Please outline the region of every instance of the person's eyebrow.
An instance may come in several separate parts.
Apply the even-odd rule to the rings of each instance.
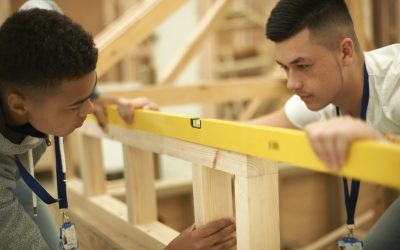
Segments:
[[[288,64],[294,65],[299,63],[305,60],[305,58],[301,57],[299,57],[295,59]]]
[[[96,74],[95,83],[93,88],[90,94],[90,95],[75,102],[67,106],[71,107],[75,106],[80,105],[90,98],[91,97],[93,92],[97,85],[97,72]]]
[[[291,65],[295,65],[307,59],[303,58],[305,57],[297,57],[297,58],[293,60],[290,62],[288,63]],[[277,63],[283,67],[286,67],[286,65],[277,60],[276,61]]]

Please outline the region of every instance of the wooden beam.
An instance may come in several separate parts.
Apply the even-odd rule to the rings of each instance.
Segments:
[[[233,175],[248,176],[258,176],[266,173],[267,169],[261,168],[247,164],[247,159],[244,155],[205,146],[167,137],[162,137],[149,133],[126,129],[111,125],[107,134],[102,131],[96,123],[92,122],[88,122],[79,130],[88,135],[100,138],[108,138],[119,141],[124,144],[132,146],[141,149],[151,151],[155,153],[164,154],[210,168],[222,171]]]
[[[65,154],[67,167],[66,172],[66,176],[67,180],[72,177],[76,176],[76,170],[80,164],[81,160],[79,157],[80,153],[79,152],[79,140],[78,132],[74,131],[74,132],[65,137],[64,136]],[[56,182],[56,177],[55,180]]]
[[[103,160],[102,156],[102,152],[101,139],[83,135],[79,138],[81,138],[81,142],[79,143],[82,162],[81,168],[81,172],[82,178],[84,182],[84,190],[86,196],[93,196],[107,193],[106,192],[106,177],[105,173]]]
[[[373,15],[374,20],[373,25],[374,23],[374,35],[375,43],[376,47],[381,47],[390,44],[390,34],[389,30],[390,28],[389,15],[390,11],[389,2],[388,0],[384,0],[380,1],[372,1],[374,16]]]
[[[217,28],[218,23],[222,20],[230,6],[233,0],[217,0],[203,18],[196,28],[194,32],[190,38],[187,44],[172,61],[165,72],[161,77],[159,81],[159,85],[172,85],[181,72],[185,67],[194,54],[198,51],[198,48],[206,37]]]
[[[155,180],[154,184],[156,192],[156,196],[161,199],[175,197],[192,193],[192,178],[186,178],[184,179],[165,179]],[[107,182],[107,193],[112,196],[116,197],[120,197],[125,195],[127,190],[125,184],[125,179],[120,179]]]
[[[154,182],[155,181],[154,174],[154,170],[153,153],[134,148],[134,147],[123,145],[124,165],[124,174],[126,190],[130,190],[126,194],[126,201],[128,208],[128,221],[133,224],[143,224],[157,221],[157,211],[156,196]]]
[[[264,98],[257,97],[250,101],[249,105],[247,107],[240,115],[239,120],[242,121],[249,120],[253,118],[260,107],[264,102],[265,101]]]
[[[249,157],[253,164],[260,164],[271,170],[270,173],[266,175],[250,177],[246,178],[241,176],[235,176],[235,191],[237,243],[237,249],[280,249],[279,205],[278,180],[278,170],[275,162],[267,162],[251,157]]]
[[[362,52],[371,48],[368,48],[369,43],[368,42],[365,35],[365,31],[363,17],[364,17],[363,10],[363,5],[366,4],[365,1],[359,0],[347,0],[346,2],[349,10],[351,14],[354,26]]]
[[[202,167],[199,165],[194,164],[192,169],[193,177],[193,195],[195,215],[195,222],[198,227],[214,220],[226,217],[234,217],[232,185],[232,176],[218,170]]]
[[[119,78],[123,81],[133,80],[135,79],[135,75],[134,73],[135,69],[134,56],[134,51],[129,52],[131,53],[126,53],[124,57],[121,62],[121,78]],[[142,2],[142,0],[118,0],[118,5],[119,13],[122,13],[131,8],[138,8]]]
[[[225,75],[251,72],[255,70],[257,70],[263,73],[264,74],[268,69],[269,59],[268,61],[267,55],[260,55],[256,57],[253,57],[245,58],[238,60],[231,60],[224,62],[219,62],[217,66],[216,67],[215,72],[219,74],[220,75]]]
[[[71,200],[70,205],[72,211],[79,211],[80,214],[88,219],[101,221],[102,225],[113,231],[117,235],[124,239],[123,243],[118,244],[128,244],[133,241],[135,243],[130,245],[140,245],[144,249],[164,249],[167,244],[180,234],[178,232],[158,222],[154,222],[135,226],[129,223],[128,222],[126,204],[108,195],[104,195],[88,198],[84,195],[83,188],[83,183],[77,179],[73,179],[69,181],[68,188],[69,199]],[[125,248],[128,249],[137,249],[135,248]]]
[[[98,77],[100,77],[126,54],[131,51],[154,31],[157,26],[166,18],[187,1],[185,0],[153,0],[151,1],[145,1],[140,8],[132,7],[128,10],[115,21],[108,26],[95,37],[95,42],[99,50],[99,58],[97,68]]]
[[[267,98],[276,96],[276,93],[287,93],[284,80],[276,78],[255,77],[253,78],[226,80],[217,80],[206,83],[203,82],[196,85],[182,86],[163,86],[136,88],[129,86],[125,86],[117,85],[100,87],[102,93],[112,96],[128,98],[142,97],[146,97],[161,106],[174,105],[201,103],[218,103],[235,100],[244,100],[258,97],[263,98]]]
[[[81,204],[74,204],[73,209],[70,208],[68,215],[75,225],[76,229],[77,237],[79,244],[79,249],[101,249],[114,250],[127,249],[144,250],[148,250],[148,249],[117,231],[113,230],[113,228],[108,225],[102,220],[97,217],[91,212],[84,208],[80,207]]]
[[[264,174],[266,169],[246,164],[247,158],[243,155],[192,143],[179,140],[172,138],[162,137],[152,134],[118,127],[110,125],[108,134],[106,134],[102,131],[96,123],[92,122],[88,122],[79,130],[88,135],[100,138],[108,138],[122,142],[124,144],[145,150],[160,154],[164,154],[184,160],[210,168],[216,169],[228,173],[243,176],[255,176]]]
[[[264,29],[265,27],[266,21],[265,16],[260,14],[260,12],[256,11],[252,8],[248,2],[248,4],[244,4],[244,2],[235,2],[235,4],[233,8],[233,11],[232,16],[235,17],[239,16],[242,17],[248,21],[253,23],[257,25],[259,27]],[[264,12],[264,10],[261,11]]]
[[[101,9],[102,23],[103,27],[106,27],[116,20],[116,19],[118,15],[117,4],[117,0],[102,0],[101,3],[102,4]],[[104,81],[114,81],[118,79],[120,79],[119,73],[119,69],[118,64],[115,64],[107,70],[107,72],[100,77],[99,75],[99,80]]]

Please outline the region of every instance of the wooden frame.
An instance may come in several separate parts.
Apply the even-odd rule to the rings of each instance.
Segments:
[[[128,203],[123,203],[108,193],[106,184],[103,180],[101,165],[97,163],[88,170],[93,174],[82,174],[83,180],[74,179],[70,181],[68,190],[72,201],[72,211],[87,215],[102,221],[112,228],[114,233],[126,236],[126,244],[135,244],[147,249],[162,249],[179,233],[156,220],[156,212],[154,174],[152,165],[153,153],[164,154],[185,160],[193,163],[193,180],[195,220],[198,226],[218,218],[235,216],[237,228],[237,249],[280,249],[278,181],[278,162],[253,156],[258,154],[242,147],[236,151],[224,146],[212,147],[206,140],[201,144],[197,143],[195,132],[185,139],[176,137],[176,129],[186,134],[173,120],[177,119],[185,122],[187,118],[171,116],[164,114],[146,111],[141,111],[135,115],[141,121],[148,119],[145,123],[139,123],[136,128],[128,128],[116,119],[118,112],[109,110],[111,124],[109,133],[105,135],[95,122],[88,122],[80,131],[84,136],[81,151],[86,155],[93,155],[101,159],[101,153],[97,144],[101,138],[106,137],[121,142],[124,146],[125,189]],[[361,143],[351,151],[352,164],[338,173],[370,181],[372,168],[364,164],[357,164],[362,160],[369,161],[377,155],[363,154],[373,148],[382,156],[385,155],[385,167],[387,171],[380,171],[380,176],[375,176],[376,181],[390,185],[400,187],[398,179],[389,181],[388,171],[395,175],[400,147],[395,145],[385,145],[372,143]],[[311,158],[306,161],[313,165],[313,156],[309,155],[305,140],[301,145],[299,154]],[[290,162],[295,158],[297,163],[304,166],[301,160],[291,154],[286,160],[281,156],[276,156],[279,161]],[[249,135],[260,128],[242,125]],[[230,131],[230,127],[239,126],[228,122],[224,127],[219,127],[224,131]],[[157,131],[157,126],[148,128],[147,124],[160,124],[161,131]],[[324,171],[317,166],[309,165],[310,170]],[[89,164],[94,164],[93,158],[85,158]],[[279,134],[285,131],[272,129],[270,131]],[[254,141],[252,136],[247,136],[247,141]],[[287,135],[294,135],[288,129]],[[159,123],[160,119],[164,120],[165,124]],[[282,141],[282,147],[288,146]],[[334,236],[328,235],[328,240]],[[281,140],[288,140],[285,136]],[[356,167],[362,165],[366,168]]]
[[[68,184],[68,191],[71,198],[71,209],[80,213],[87,213],[105,222],[123,235],[127,235],[127,242],[131,241],[148,249],[162,249],[179,233],[159,222],[155,216],[155,188],[149,152],[162,153],[193,162],[194,177],[195,212],[197,225],[200,225],[220,217],[233,216],[235,210],[237,215],[236,219],[238,234],[238,249],[279,249],[279,209],[277,200],[278,194],[278,176],[276,164],[266,160],[178,140],[115,126],[111,126],[108,136],[104,134],[95,122],[89,122],[80,130],[84,135],[82,139],[87,143],[93,143],[103,137],[108,137],[122,142],[124,146],[125,163],[127,195],[127,205],[107,194],[105,183],[95,175],[82,175],[83,180],[73,179]],[[80,150],[86,155],[94,155],[99,159],[101,154],[97,147],[84,146]],[[102,173],[101,165],[92,166],[91,172]],[[259,214],[264,214],[261,224]],[[234,199],[232,185],[235,185]],[[268,213],[264,212],[268,206]],[[88,190],[101,190],[96,192]],[[87,158],[89,165],[91,160]],[[271,202],[276,205],[270,206]]]

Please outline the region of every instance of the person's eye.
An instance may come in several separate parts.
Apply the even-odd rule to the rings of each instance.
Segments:
[[[297,65],[297,68],[302,70],[305,69],[309,68],[311,65],[307,64],[301,64]]]
[[[68,108],[68,110],[75,111],[80,109],[81,105],[76,105],[78,106],[73,106]]]

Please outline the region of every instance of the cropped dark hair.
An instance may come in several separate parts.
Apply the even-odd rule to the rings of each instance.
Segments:
[[[68,17],[54,11],[39,9],[31,9],[14,13],[4,22],[0,28],[0,83],[2,87],[13,87],[29,91],[31,93],[38,93],[38,91],[45,91],[61,85],[63,80],[75,80],[94,70],[95,70],[98,56],[98,52],[91,35]]]
[[[357,48],[359,47],[357,38],[355,33],[351,16],[344,0],[280,0],[271,12],[266,27],[266,34],[267,38],[275,42],[280,42],[290,38],[305,28],[308,28],[313,36],[320,39],[325,46],[333,49],[337,44],[337,40],[345,37],[351,37]]]

